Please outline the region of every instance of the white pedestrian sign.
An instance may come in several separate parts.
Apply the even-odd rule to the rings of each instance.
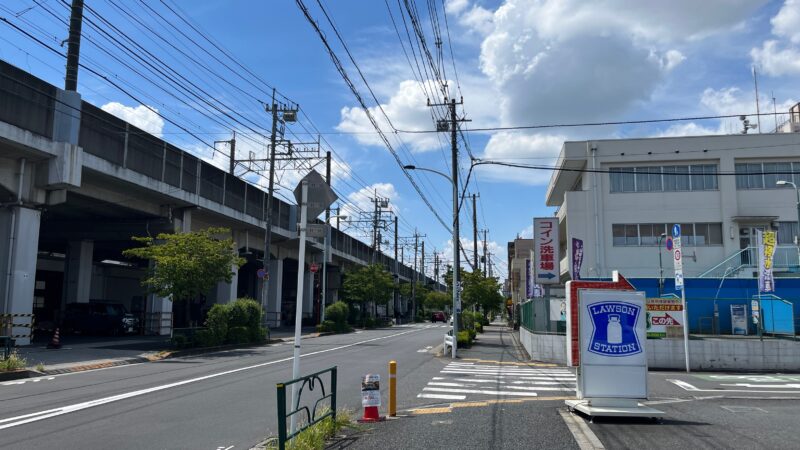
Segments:
[[[672,229],[673,239],[673,255],[675,275],[675,289],[679,289],[682,290],[684,285],[682,259],[682,248],[681,229],[679,224],[675,224]]]

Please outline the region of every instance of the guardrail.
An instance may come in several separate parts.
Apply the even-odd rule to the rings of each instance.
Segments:
[[[278,429],[278,450],[285,450],[287,441],[296,436],[305,429],[329,417],[336,419],[337,365],[328,369],[282,383],[277,383]],[[322,396],[314,402],[313,407],[305,406],[300,406],[302,395],[307,386],[309,391],[314,391],[318,384],[320,388]],[[287,412],[286,397],[286,387],[300,383],[297,395],[291,410]],[[305,412],[305,419],[297,429],[287,431],[287,419],[301,412]],[[329,408],[322,414],[318,416],[318,406],[327,399],[329,399]],[[321,376],[329,372],[329,389],[326,395],[325,385]]]

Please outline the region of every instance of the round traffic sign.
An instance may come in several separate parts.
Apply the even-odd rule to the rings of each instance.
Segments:
[[[672,233],[673,237],[677,238],[678,237],[681,235],[681,228],[680,224],[674,224],[672,228]]]
[[[316,263],[312,263],[310,266],[310,270],[313,274],[314,273],[318,272],[319,268],[319,265]]]
[[[679,249],[675,249],[674,254],[674,259],[677,261],[681,260],[681,255],[682,257],[681,250]]]
[[[666,248],[668,251],[672,251],[673,249],[673,241],[672,237],[667,237],[666,242]]]
[[[257,277],[260,278],[264,278],[266,274],[266,271],[262,268],[257,270]]]

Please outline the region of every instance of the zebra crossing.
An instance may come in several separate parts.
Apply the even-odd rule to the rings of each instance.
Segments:
[[[440,371],[439,375],[432,378],[416,397],[423,399],[456,400],[486,400],[487,396],[507,398],[524,398],[529,397],[574,395],[576,378],[572,371],[563,367],[538,367],[526,365],[510,365],[469,362],[451,362]]]

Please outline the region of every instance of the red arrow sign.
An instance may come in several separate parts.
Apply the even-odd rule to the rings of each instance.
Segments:
[[[667,326],[678,326],[681,324],[678,321],[667,313],[665,316],[655,316],[651,318],[652,325]]]
[[[635,290],[634,286],[618,272],[614,271],[614,277],[613,281],[567,281],[567,299],[570,305],[569,329],[570,347],[571,358],[569,358],[568,365],[574,366],[578,366],[580,362],[579,323],[579,290],[584,289],[614,290],[623,291],[630,291]]]

